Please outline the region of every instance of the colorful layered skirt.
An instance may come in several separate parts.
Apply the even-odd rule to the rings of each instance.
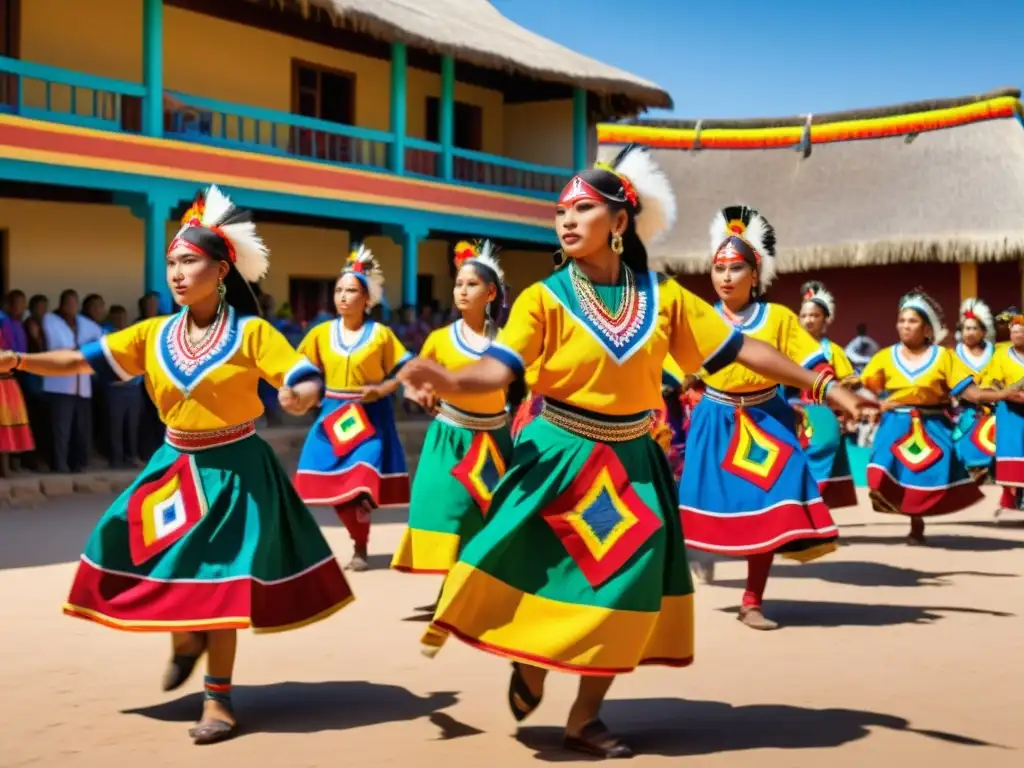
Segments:
[[[831,509],[856,506],[858,502],[856,491],[841,424],[835,413],[826,406],[811,404],[800,404],[798,435],[809,465],[811,473],[817,483],[820,494],[825,504]]]
[[[0,374],[0,453],[20,453],[34,450],[35,444],[29,424],[29,418],[24,398],[20,387],[13,374]]]
[[[412,486],[408,525],[390,566],[394,569],[412,573],[447,574],[455,563],[463,547],[482,530],[487,520],[495,488],[511,462],[512,444],[506,412],[488,415],[465,412],[442,401],[438,415],[427,430],[418,467]]]
[[[427,652],[436,652],[450,634],[479,649],[533,665],[592,676],[628,673],[643,663],[685,667],[693,658],[693,590],[675,503],[675,485],[663,451],[650,437],[650,413],[614,419],[546,399],[539,416],[527,424],[517,440],[512,463],[492,495],[488,524],[466,545],[446,581],[435,617],[423,639]]]
[[[1024,406],[1002,402],[997,404],[995,418],[998,428],[995,433],[995,479],[998,484],[1016,488],[1024,487]]]
[[[913,516],[929,516],[947,514],[966,508],[982,499],[982,492],[955,449],[952,423],[943,408],[914,408],[907,406],[883,413],[875,438],[867,470],[868,482],[875,511]]]
[[[691,415],[686,457],[679,489],[679,505],[688,548],[736,557],[775,552],[805,563],[836,549],[837,529],[796,436],[794,411],[775,388],[746,394],[741,397],[708,388]]]
[[[258,632],[285,631],[331,616],[354,597],[314,518],[297,495],[271,448],[256,433],[252,422],[214,433],[183,433],[168,429],[167,442],[158,449],[134,483],[107,510],[89,538],[63,612],[124,631],[203,631],[250,628]]]
[[[996,452],[996,415],[989,409],[966,403],[961,408],[953,435],[956,451],[962,463],[976,475],[991,470]]]
[[[409,502],[409,479],[405,455],[400,442],[390,398],[384,398],[368,403],[361,402],[355,394],[337,390],[327,390],[321,412],[307,436],[299,460],[294,486],[306,504],[332,506],[347,504],[365,493],[374,507],[404,506]]]

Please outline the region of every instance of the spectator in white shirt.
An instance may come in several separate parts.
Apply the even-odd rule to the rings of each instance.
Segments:
[[[858,375],[880,348],[877,342],[868,335],[866,323],[857,324],[857,335],[845,348],[846,354]]]
[[[88,466],[91,438],[91,410],[92,382],[90,374],[78,375],[43,378],[43,389],[49,406],[53,440],[51,468],[56,473],[79,472]],[[48,350],[79,349],[87,343],[98,339],[103,335],[100,326],[80,313],[77,292],[66,289],[61,295],[57,311],[45,314],[42,324]]]

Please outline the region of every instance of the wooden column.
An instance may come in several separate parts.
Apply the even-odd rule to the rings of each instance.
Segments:
[[[959,271],[960,299],[961,303],[967,299],[978,297],[978,263],[959,263]]]

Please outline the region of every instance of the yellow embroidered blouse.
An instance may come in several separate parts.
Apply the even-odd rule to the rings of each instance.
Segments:
[[[148,319],[83,346],[82,353],[100,378],[128,380],[141,374],[163,421],[170,428],[185,431],[210,431],[238,425],[260,417],[264,409],[258,394],[258,382],[261,377],[275,387],[293,386],[300,381],[321,378],[320,372],[290,345],[283,335],[265,320],[255,317],[238,317],[230,306],[223,328],[211,338],[206,354],[194,355],[185,346],[186,312]]]
[[[981,386],[990,387],[998,383],[1004,389],[1014,385],[1024,380],[1024,359],[1009,342],[996,349],[989,364],[985,370]]]
[[[956,355],[973,374],[975,382],[980,385],[985,378],[986,370],[991,363],[996,353],[997,347],[990,342],[986,342],[984,351],[981,357],[977,358],[971,355],[963,343],[959,342],[954,349]]]
[[[419,357],[436,361],[449,370],[456,371],[478,361],[482,355],[467,344],[461,333],[463,322],[460,318],[446,327],[433,331],[427,338],[420,352]],[[453,395],[445,398],[446,402],[458,409],[476,414],[491,415],[502,413],[505,409],[506,395],[504,389],[483,393]]]
[[[911,364],[905,356],[902,343],[881,350],[874,355],[862,372],[861,377],[863,386],[878,394],[886,393],[888,400],[895,403],[930,407],[947,405],[951,396],[957,396],[975,382],[972,373],[951,349],[932,344],[929,354],[922,362]]]
[[[718,369],[734,360],[743,340],[707,303],[655,272],[637,274],[635,304],[627,313],[628,320],[616,328],[582,306],[569,276],[570,268],[564,268],[527,288],[514,303],[507,324],[484,355],[496,358],[519,374],[538,363],[532,392],[575,407],[608,415],[630,415],[662,407],[661,385],[664,357],[670,353],[684,370]]]
[[[799,323],[797,315],[789,309],[779,304],[763,302],[757,304],[753,313],[745,322],[735,325],[745,335],[770,344],[785,355],[804,367],[811,368],[826,362],[821,343],[814,339]],[[708,375],[703,375],[702,379],[707,386],[720,391],[732,393],[754,392],[775,387],[778,383],[770,380],[736,362]]]
[[[411,359],[411,355],[388,326],[369,320],[363,325],[361,335],[352,345],[346,345],[343,341],[341,330],[341,318],[315,326],[300,343],[299,352],[307,357],[312,364],[324,372],[325,383],[328,389],[339,391],[355,389],[363,386],[376,385],[393,376],[404,363]]]
[[[823,338],[820,343],[826,360],[832,367],[836,376],[839,381],[843,381],[854,376],[855,372],[851,362],[842,347],[833,343],[828,338]]]

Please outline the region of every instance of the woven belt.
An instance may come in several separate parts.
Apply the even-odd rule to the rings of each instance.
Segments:
[[[324,399],[343,400],[358,400],[361,396],[359,392],[354,391],[331,389],[326,389],[324,395]]]
[[[897,413],[910,414],[916,412],[922,417],[942,417],[949,416],[946,408],[942,406],[919,406],[907,405],[893,408],[892,411]]]
[[[475,431],[492,431],[500,429],[506,426],[508,422],[508,415],[504,412],[496,414],[477,414],[461,410],[444,401],[439,401],[436,419],[455,426]]]
[[[746,393],[730,393],[707,387],[703,395],[714,401],[737,407],[744,407],[757,406],[768,402],[778,396],[778,390],[774,388]]]
[[[250,437],[256,433],[255,421],[249,421],[242,424],[217,430],[190,432],[167,428],[165,440],[171,446],[179,450],[191,452],[205,450],[236,442]]]
[[[630,441],[651,433],[652,414],[648,412],[625,421],[614,421],[602,418],[599,414],[586,415],[557,405],[544,398],[540,416],[552,424],[576,435],[593,441],[609,443]]]

